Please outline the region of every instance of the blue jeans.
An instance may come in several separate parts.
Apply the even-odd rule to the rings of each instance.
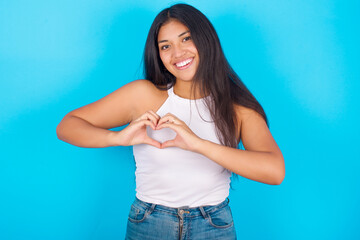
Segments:
[[[128,219],[127,230],[125,239],[130,240],[180,240],[184,239],[205,240],[231,240],[236,239],[236,234],[228,199],[217,205],[192,208],[172,208],[144,202],[136,198],[131,207]]]

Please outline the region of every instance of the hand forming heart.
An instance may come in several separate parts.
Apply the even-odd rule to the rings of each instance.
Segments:
[[[120,145],[128,146],[132,145],[141,144],[145,143],[153,146],[158,148],[175,147],[179,147],[186,150],[194,150],[197,142],[201,139],[193,133],[191,129],[182,121],[175,116],[173,114],[169,113],[161,117],[152,111],[148,111],[137,119],[131,122],[126,128],[119,132],[120,136]],[[174,139],[166,141],[161,143],[149,137],[146,131],[146,126],[150,126],[154,130],[159,130],[165,128],[171,129],[176,132],[176,136]]]

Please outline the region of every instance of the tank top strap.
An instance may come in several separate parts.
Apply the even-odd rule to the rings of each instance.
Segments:
[[[204,104],[205,102],[204,103],[205,98],[193,99],[191,99],[183,98],[179,96],[174,93],[174,88],[173,86],[167,90],[169,98],[171,98],[177,102],[185,103],[189,104]],[[206,98],[208,98],[207,96]]]
[[[166,91],[168,91],[168,95],[169,97],[173,97],[174,95],[173,86],[171,87]]]

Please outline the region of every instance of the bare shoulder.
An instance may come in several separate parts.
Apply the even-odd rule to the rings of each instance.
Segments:
[[[261,115],[259,113],[252,109],[236,104],[234,106],[236,115],[239,123],[239,121],[242,122],[250,120],[248,119],[253,119],[254,121],[254,118],[259,120],[263,120],[265,123],[265,121]]]
[[[158,88],[150,81],[141,79],[142,80],[137,80],[130,83],[124,86],[125,90],[130,96],[129,96],[134,102],[134,106],[137,110],[134,117],[135,118],[140,115],[149,110],[156,112],[161,106],[167,98],[168,94],[166,90],[161,90]]]
[[[158,109],[167,98],[167,92],[158,89],[154,84],[147,80],[136,80],[125,85],[97,101],[72,111],[68,115],[81,118],[98,127],[105,128],[111,128],[124,125],[130,122],[142,114],[149,110],[157,111]]]
[[[240,132],[244,124],[247,123],[254,121],[258,121],[262,122],[262,120],[265,124],[265,121],[261,115],[259,113],[252,109],[236,104],[234,104],[235,113],[237,118],[237,128],[239,131],[237,132]]]
[[[265,120],[259,113],[254,110],[241,106],[236,106],[235,109],[238,118],[239,128],[240,137],[244,146],[246,150],[273,152],[278,152],[280,151],[274,139],[273,138]]]
[[[128,83],[121,88],[127,88],[129,90],[138,90],[136,91],[142,90],[146,90],[155,89],[156,87],[153,83],[148,80],[144,79],[139,79]]]
[[[130,93],[140,94],[144,94],[147,96],[159,97],[165,93],[167,92],[162,90],[161,90],[156,87],[153,83],[148,80],[143,79],[139,79],[131,82],[123,86],[124,90],[129,91],[130,91]]]
[[[266,122],[262,116],[259,113],[252,109],[239,105],[235,104],[234,107],[237,119],[237,129],[238,137],[237,135],[239,141],[242,140],[243,144],[246,144],[248,138],[249,140],[249,136],[263,135],[264,133],[269,132]]]

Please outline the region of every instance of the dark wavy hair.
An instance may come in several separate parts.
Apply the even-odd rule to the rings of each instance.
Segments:
[[[237,148],[240,139],[236,139],[237,133],[237,118],[234,107],[234,103],[254,110],[260,114],[267,123],[267,118],[263,109],[259,103],[247,88],[232,68],[225,57],[217,34],[213,26],[204,14],[192,6],[185,4],[177,4],[161,11],[155,18],[150,28],[147,38],[144,53],[144,70],[145,78],[151,82],[160,89],[167,89],[173,86],[177,79],[168,71],[167,71],[160,58],[157,39],[159,31],[162,25],[172,20],[176,20],[182,23],[188,28],[199,55],[199,63],[198,68],[193,80],[193,90],[198,87],[203,96],[211,96],[210,100],[206,98],[206,104],[209,109],[215,124],[218,136],[222,144],[228,146]]]

